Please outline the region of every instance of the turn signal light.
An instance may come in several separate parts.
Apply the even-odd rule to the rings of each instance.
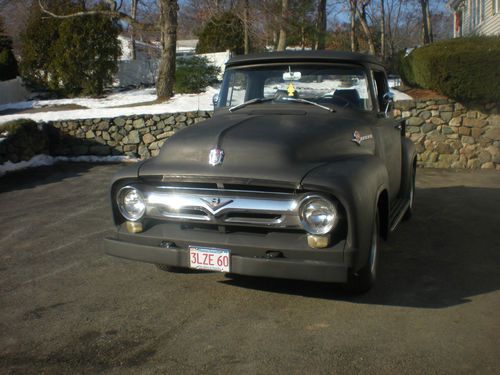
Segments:
[[[129,233],[139,233],[143,231],[143,226],[141,222],[137,222],[127,221],[126,224],[126,228]]]
[[[330,236],[328,235],[314,235],[308,234],[307,238],[308,244],[311,248],[325,248],[329,246],[330,242]]]

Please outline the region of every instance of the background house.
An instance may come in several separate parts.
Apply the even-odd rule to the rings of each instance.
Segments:
[[[500,35],[500,4],[499,6],[500,0],[452,0],[450,3],[450,7],[454,14],[454,25],[453,36],[458,37],[476,35]]]

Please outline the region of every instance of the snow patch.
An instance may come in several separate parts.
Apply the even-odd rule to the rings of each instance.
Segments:
[[[391,88],[390,92],[391,91],[395,96],[394,97],[394,101],[412,100],[414,99],[410,96],[404,93],[397,90]]]
[[[42,155],[37,155],[27,161],[22,161],[17,163],[13,163],[9,161],[3,164],[0,164],[0,177],[7,173],[24,169],[43,166],[49,166],[59,162],[79,162],[102,163],[134,162],[138,162],[138,159],[125,156],[96,156],[88,155],[73,157],[58,156],[54,157],[49,155],[41,154]]]
[[[41,108],[58,105],[76,105],[87,107],[87,109],[31,113],[22,113],[0,116],[0,124],[3,123],[23,118],[39,122],[85,119],[96,118],[111,118],[123,116],[146,115],[182,112],[203,111],[208,111],[213,110],[212,98],[220,89],[212,87],[207,87],[205,92],[198,94],[179,94],[175,96],[167,102],[157,104],[132,106],[140,103],[149,102],[156,100],[156,93],[154,88],[138,90],[134,90],[113,94],[101,99],[83,98],[31,101],[0,105],[0,111],[10,109],[16,109]]]

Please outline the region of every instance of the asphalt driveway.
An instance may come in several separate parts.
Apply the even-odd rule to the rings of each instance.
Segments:
[[[366,373],[370,374],[499,373],[500,360],[500,172],[482,171],[418,170],[416,212],[411,221],[403,223],[383,247],[378,284],[369,294],[352,297],[329,285],[282,280],[243,278],[230,279],[216,273],[172,274],[157,270],[154,266],[110,257],[104,254],[103,237],[113,230],[107,200],[108,181],[119,165],[61,164],[52,167],[33,169],[0,178],[0,374],[109,374],[220,373],[299,374]]]

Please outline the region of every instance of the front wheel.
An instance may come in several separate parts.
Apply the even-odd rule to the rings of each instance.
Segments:
[[[374,284],[376,280],[379,252],[380,237],[379,236],[380,229],[379,228],[379,215],[377,210],[374,216],[369,254],[368,258],[364,266],[357,272],[350,272],[346,288],[349,293],[362,293],[368,291]]]

